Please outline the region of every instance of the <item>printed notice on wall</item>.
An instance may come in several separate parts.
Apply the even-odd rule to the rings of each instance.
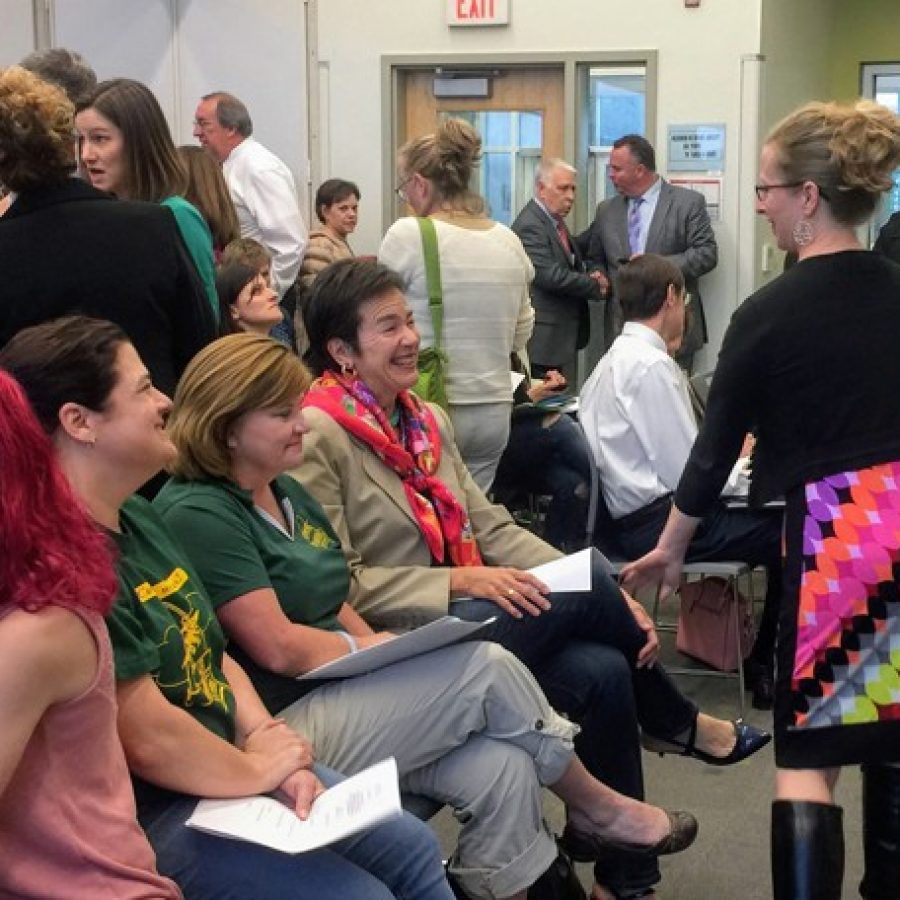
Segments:
[[[679,174],[666,177],[670,184],[696,191],[704,196],[707,212],[711,221],[717,221],[721,219],[723,181],[723,177],[712,177],[688,176]]]
[[[668,170],[673,171],[720,172],[724,169],[725,147],[725,124],[683,124],[668,126]]]

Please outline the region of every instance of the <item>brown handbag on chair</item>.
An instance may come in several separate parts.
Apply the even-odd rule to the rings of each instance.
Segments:
[[[729,579],[716,576],[706,576],[696,581],[683,583],[679,591],[680,606],[676,645],[679,651],[724,672],[734,672],[752,650],[756,635],[756,629],[751,601],[737,590]],[[740,620],[740,647],[735,626],[735,616]]]

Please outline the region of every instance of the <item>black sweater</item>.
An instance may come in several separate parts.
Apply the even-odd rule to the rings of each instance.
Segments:
[[[719,494],[748,430],[757,432],[751,500],[754,504],[788,492],[791,488],[831,474],[900,459],[900,265],[866,251],[847,251],[806,259],[754,294],[735,312],[724,339],[708,401],[706,415],[675,495],[676,506],[687,515],[701,516]]]
[[[213,312],[170,210],[156,204],[119,201],[74,178],[62,184],[21,194],[0,221],[0,348],[20,329],[68,314],[78,313],[114,321],[128,334],[158,388],[170,396],[190,357],[216,336]]]

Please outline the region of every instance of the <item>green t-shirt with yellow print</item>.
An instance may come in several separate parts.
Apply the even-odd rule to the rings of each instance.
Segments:
[[[119,593],[107,620],[114,651],[116,678],[123,681],[150,674],[164,696],[223,739],[233,743],[235,732],[235,699],[221,666],[226,640],[204,588],[186,554],[150,504],[137,495],[125,502],[120,512],[120,533],[112,533],[119,552],[117,563]]]

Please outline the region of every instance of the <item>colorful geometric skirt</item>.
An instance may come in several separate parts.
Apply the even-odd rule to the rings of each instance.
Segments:
[[[900,507],[900,463],[890,463],[830,476],[796,489],[787,498],[785,525],[785,591],[779,626],[777,688],[775,716],[777,765],[788,768],[819,768],[849,764],[900,760]]]

